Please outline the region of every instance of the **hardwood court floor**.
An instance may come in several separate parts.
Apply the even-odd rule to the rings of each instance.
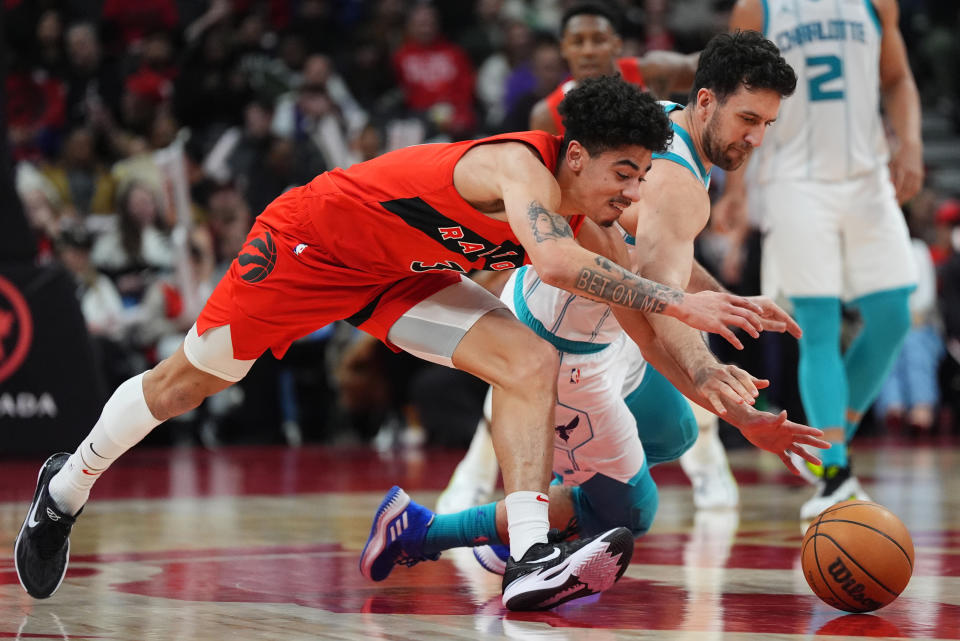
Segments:
[[[397,569],[384,583],[363,580],[356,566],[376,506],[391,484],[398,481],[418,501],[432,506],[460,453],[432,450],[383,456],[366,449],[229,448],[219,451],[137,449],[125,456],[102,479],[74,531],[71,568],[60,591],[46,602],[28,598],[16,580],[12,551],[42,460],[4,460],[0,494],[0,639],[243,640],[328,639],[332,640],[527,639],[547,641],[637,639],[720,640],[892,637],[960,640],[960,448],[955,440],[915,445],[886,441],[857,445],[856,462],[866,489],[900,516],[910,528],[916,548],[915,574],[901,598],[873,615],[850,615],[823,604],[810,592],[799,569],[801,527],[796,515],[810,490],[781,470],[779,460],[748,449],[731,454],[743,504],[738,511],[694,512],[687,482],[675,463],[653,470],[661,490],[660,510],[652,531],[637,543],[633,561],[623,579],[605,594],[542,613],[507,613],[500,604],[499,578],[480,570],[470,554],[445,553],[441,561]]]

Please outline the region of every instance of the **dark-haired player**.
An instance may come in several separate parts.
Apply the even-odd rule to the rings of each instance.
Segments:
[[[569,68],[571,77],[533,107],[530,118],[530,128],[560,135],[565,131],[558,107],[565,95],[583,79],[619,73],[626,81],[648,90],[660,98],[665,98],[675,92],[689,91],[697,63],[697,54],[685,55],[669,51],[652,51],[639,58],[620,56],[623,44],[619,32],[619,18],[615,10],[601,2],[578,2],[569,7],[561,17],[561,53]]]
[[[620,525],[637,537],[650,527],[658,506],[657,489],[649,473],[649,464],[677,459],[696,437],[696,426],[680,390],[705,407],[721,413],[757,446],[777,453],[794,472],[786,451],[804,451],[791,443],[796,429],[810,436],[818,432],[788,421],[785,416],[756,411],[741,399],[753,400],[757,381],[738,368],[718,363],[696,330],[661,322],[658,317],[620,310],[551,285],[532,265],[516,271],[501,297],[522,322],[553,346],[560,358],[557,387],[553,472],[562,483],[550,486],[550,517],[552,526],[590,538]],[[714,38],[703,52],[689,108],[665,102],[674,136],[667,150],[653,153],[653,166],[638,203],[624,214],[630,234],[616,224],[605,230],[605,254],[628,269],[635,261],[643,272],[656,273],[680,288],[709,289],[719,286],[701,274],[691,283],[694,238],[705,225],[711,209],[706,189],[713,163],[728,169],[737,167],[762,140],[767,127],[776,117],[782,97],[792,93],[797,79],[771,43],[755,32]],[[503,542],[510,536],[502,501],[453,513],[430,515],[419,553],[429,557],[455,546],[478,546],[477,555],[486,568],[503,573],[505,587],[514,579],[505,544],[493,551],[485,544]],[[769,300],[758,299],[772,325],[796,332],[796,325]],[[561,104],[569,135],[573,122],[583,116],[577,104]],[[559,572],[554,579],[564,589],[579,587],[568,582],[569,577]],[[636,251],[631,256],[623,236],[636,235]],[[827,444],[812,437],[806,443],[820,447]]]

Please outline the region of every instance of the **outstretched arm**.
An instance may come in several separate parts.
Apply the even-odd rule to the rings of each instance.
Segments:
[[[772,300],[768,297],[760,295],[746,297],[762,308],[763,331],[787,332],[796,338],[800,338],[802,334],[800,327],[790,315]],[[694,260],[690,280],[685,291],[696,292],[707,290],[724,292],[729,291],[707,271],[698,261]]]
[[[748,383],[760,388],[767,387],[768,381],[753,378],[745,371],[732,365],[715,364],[696,371],[692,379],[687,373],[687,369],[675,361],[665,349],[644,314],[625,314],[618,317],[624,330],[638,345],[648,363],[664,376],[685,396],[738,428],[751,443],[760,448],[777,454],[792,473],[799,474],[788,453],[793,452],[815,465],[819,463],[819,459],[802,446],[806,445],[822,449],[829,447],[829,443],[820,439],[821,430],[787,420],[786,411],[776,415],[758,410],[744,403],[732,390]]]
[[[739,343],[729,326],[740,327],[756,336],[762,323],[758,315],[762,310],[742,297],[714,292],[687,294],[680,289],[642,278],[578,244],[565,217],[557,213],[561,200],[560,188],[552,175],[524,144],[505,144],[495,158],[493,175],[498,185],[509,223],[544,282],[590,299],[620,307],[673,317],[697,329],[718,333],[735,344]]]

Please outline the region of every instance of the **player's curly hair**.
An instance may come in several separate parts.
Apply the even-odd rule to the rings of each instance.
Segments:
[[[570,141],[575,140],[582,144],[591,155],[614,149],[637,144],[654,152],[663,152],[672,139],[673,134],[670,122],[661,106],[648,94],[641,91],[639,87],[624,80],[617,74],[582,80],[577,87],[568,92],[558,108],[563,120],[565,132],[561,154],[565,151]]]
[[[722,103],[730,95],[736,92],[742,83],[749,90],[766,89],[776,91],[782,98],[791,95],[796,87],[797,78],[794,71],[781,55],[776,45],[757,31],[738,31],[731,34],[719,34],[711,39],[701,53],[689,101],[694,104],[698,91],[702,88],[711,89]]]

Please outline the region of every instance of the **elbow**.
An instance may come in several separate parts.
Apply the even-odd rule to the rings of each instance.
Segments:
[[[552,258],[534,261],[533,265],[536,270],[539,277],[545,284],[562,289],[568,289],[574,281],[574,277],[571,273],[570,268],[567,264],[560,260]]]

